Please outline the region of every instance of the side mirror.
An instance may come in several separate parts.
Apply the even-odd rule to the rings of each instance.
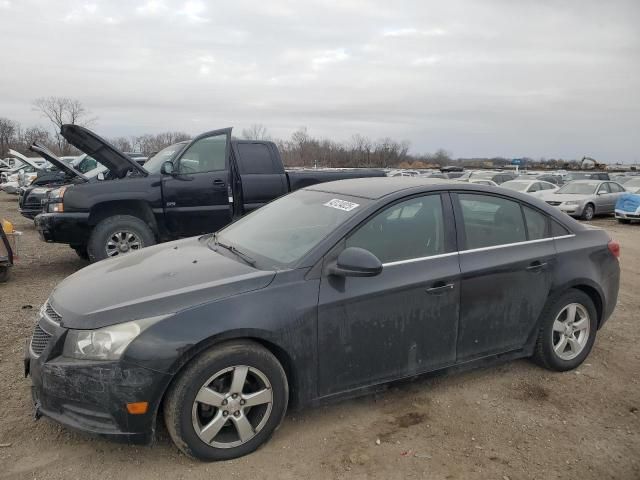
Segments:
[[[174,173],[174,167],[172,162],[170,161],[166,161],[162,164],[161,169],[161,173],[165,175],[173,175]]]
[[[100,181],[104,181],[105,177],[104,172],[99,172],[97,176],[97,180]]]
[[[344,277],[368,277],[375,276],[381,273],[383,268],[381,261],[372,253],[364,249],[356,247],[349,247],[341,252],[335,264],[329,267],[329,274]]]

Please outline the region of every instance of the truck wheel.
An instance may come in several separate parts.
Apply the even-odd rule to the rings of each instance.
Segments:
[[[127,215],[116,215],[103,220],[94,227],[87,246],[87,251],[90,262],[94,262],[105,259],[120,256],[140,249],[152,245],[156,243],[155,237],[152,231],[146,223],[138,217]]]
[[[0,284],[1,282],[5,282],[8,280],[10,271],[9,267],[4,266],[0,266]]]
[[[288,403],[288,381],[282,366],[270,351],[258,344],[250,341],[236,341],[213,347],[191,361],[175,380],[167,394],[164,406],[165,423],[172,439],[178,448],[188,455],[203,460],[227,460],[251,453],[268,440],[284,418]]]

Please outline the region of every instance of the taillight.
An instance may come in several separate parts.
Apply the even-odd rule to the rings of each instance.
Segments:
[[[620,243],[615,240],[610,240],[608,243],[608,247],[609,251],[613,254],[614,257],[619,258],[620,256]]]

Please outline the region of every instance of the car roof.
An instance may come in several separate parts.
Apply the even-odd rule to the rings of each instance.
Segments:
[[[449,185],[453,188],[457,188],[465,183],[449,179],[445,179],[422,177],[372,177],[366,178],[348,179],[322,183],[307,187],[304,189],[360,197],[370,199],[378,199],[391,194],[406,190],[422,187]]]

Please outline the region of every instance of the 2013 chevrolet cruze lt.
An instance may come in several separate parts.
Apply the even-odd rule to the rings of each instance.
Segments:
[[[454,366],[507,358],[530,357],[543,366],[560,372],[574,368],[586,360],[599,330],[615,308],[619,284],[618,244],[602,230],[586,227],[533,197],[495,187],[411,178],[342,180],[303,189],[273,202],[215,234],[154,246],[129,255],[96,263],[77,272],[58,285],[43,308],[28,347],[25,364],[32,377],[35,411],[66,425],[102,435],[142,442],[152,440],[158,414],[162,414],[174,443],[187,454],[206,460],[230,459],[251,452],[268,439],[281,422],[288,406],[304,406],[339,396],[368,391],[387,382]]]

